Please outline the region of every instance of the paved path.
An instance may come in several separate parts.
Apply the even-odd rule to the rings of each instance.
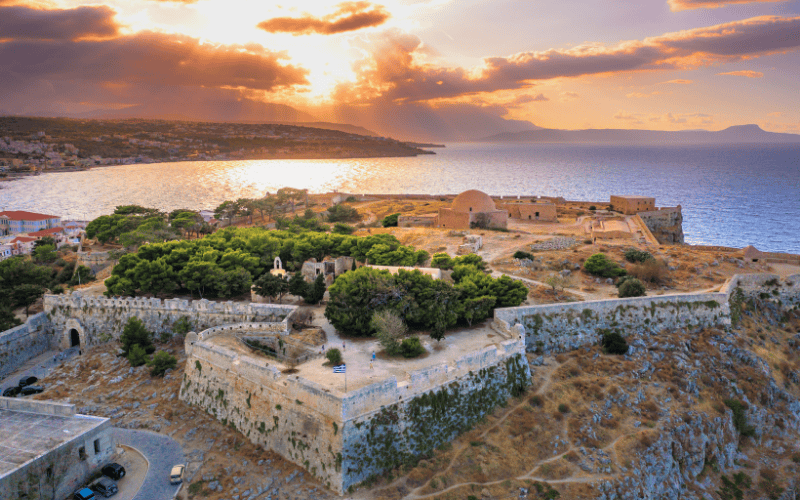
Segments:
[[[185,457],[182,448],[178,443],[168,436],[148,431],[114,428],[114,436],[118,443],[135,448],[144,455],[149,463],[149,468],[143,484],[138,493],[133,500],[172,500],[180,487],[169,483],[169,473],[174,465],[185,463]]]
[[[119,490],[114,500],[133,500],[138,493],[143,484],[149,468],[149,464],[143,455],[137,450],[129,446],[122,445],[117,450],[123,450],[122,454],[118,456],[116,461],[125,468],[126,475],[117,482]]]
[[[74,357],[78,356],[78,346],[64,351],[48,351],[25,362],[14,371],[3,378],[0,378],[0,393],[7,388],[17,386],[20,379],[24,376],[35,376],[40,379],[50,374],[53,370],[64,362]]]

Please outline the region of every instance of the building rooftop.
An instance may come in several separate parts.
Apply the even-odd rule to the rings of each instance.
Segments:
[[[56,218],[60,218],[60,216],[42,214],[24,211],[4,211],[0,213],[0,217],[6,217],[10,220],[19,220],[34,221],[52,219]]]
[[[654,197],[635,195],[613,195],[614,197],[629,200],[652,200],[656,199]]]
[[[50,236],[54,234],[64,232],[65,229],[62,227],[57,227],[53,228],[47,229],[34,232],[28,233],[28,236],[35,237],[39,237]]]
[[[75,414],[69,415],[58,415],[47,413],[41,413],[4,409],[0,404],[0,478],[19,468],[24,464],[90,431],[103,424],[108,419]],[[39,407],[31,405],[32,409]]]

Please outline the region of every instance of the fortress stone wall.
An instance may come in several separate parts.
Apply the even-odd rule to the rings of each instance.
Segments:
[[[192,328],[199,330],[215,326],[244,323],[262,323],[261,328],[288,333],[290,318],[297,306],[273,304],[242,304],[230,302],[214,302],[206,300],[191,301],[182,299],[163,300],[152,298],[108,298],[82,295],[75,292],[65,295],[46,295],[44,299],[44,310],[49,318],[57,343],[65,348],[72,344],[72,330],[76,331],[82,346],[96,344],[112,338],[118,338],[129,318],[136,317],[143,321],[146,327],[157,335],[163,332],[171,332],[176,321],[184,317],[188,319]]]
[[[469,428],[497,405],[529,383],[530,371],[524,356],[524,338],[516,328],[517,338],[464,356],[450,365],[438,365],[411,373],[409,379],[400,382],[394,377],[345,393],[325,388],[314,382],[295,375],[286,375],[262,360],[237,354],[229,349],[201,340],[209,338],[207,332],[191,333],[186,338],[187,363],[180,394],[180,400],[203,408],[223,423],[237,429],[251,441],[275,452],[304,468],[329,488],[342,493],[352,485],[397,466],[407,459],[429,451]]]
[[[674,207],[663,207],[656,210],[639,212],[638,216],[661,244],[684,244],[684,235],[682,227],[682,216],[681,205]]]
[[[707,327],[725,327],[731,325],[731,299],[740,290],[744,298],[758,298],[779,301],[785,307],[800,307],[800,275],[790,276],[781,282],[779,275],[767,274],[734,275],[717,293],[667,295],[521,307],[495,309],[495,326],[501,330],[519,326],[525,329],[528,351],[546,353],[569,351],[585,345],[592,345],[599,342],[603,330],[619,330],[624,334],[626,330],[633,329],[655,333],[665,329],[689,329]]]
[[[30,359],[55,347],[53,331],[52,326],[46,314],[40,313],[32,316],[23,324],[0,333],[0,377],[4,377],[15,370],[19,366]]]

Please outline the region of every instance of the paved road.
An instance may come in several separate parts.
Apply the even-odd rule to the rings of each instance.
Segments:
[[[79,347],[74,347],[63,351],[48,351],[33,358],[24,363],[13,372],[0,379],[0,393],[4,390],[9,387],[17,386],[20,379],[24,376],[35,376],[41,379],[50,374],[52,370],[68,360],[78,356]]]
[[[168,436],[148,431],[114,428],[114,435],[118,443],[135,448],[145,456],[150,465],[143,485],[133,500],[172,500],[178,491],[178,487],[169,483],[169,474],[172,466],[185,463],[185,457],[181,446]]]

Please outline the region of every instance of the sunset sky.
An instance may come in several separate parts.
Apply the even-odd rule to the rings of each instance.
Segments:
[[[80,116],[116,112],[173,117],[202,115],[208,119],[250,119],[268,111],[292,117],[282,103],[302,112],[294,118],[348,122],[407,136],[439,126],[464,129],[466,121],[492,133],[507,120],[523,120],[547,128],[633,128],[667,130],[716,129],[753,122],[770,131],[800,133],[800,0],[778,1],[716,0],[409,0],[338,2],[299,0],[284,3],[237,0],[162,1],[158,0],[64,1],[0,0],[0,112]]]

